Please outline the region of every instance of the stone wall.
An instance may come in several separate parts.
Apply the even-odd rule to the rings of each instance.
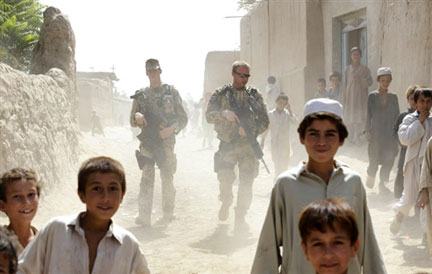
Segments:
[[[73,93],[74,85],[62,70],[54,68],[49,70],[45,75],[30,75],[13,69],[7,65],[0,63],[0,173],[14,167],[34,168],[45,184],[51,185],[62,181],[62,171],[77,160],[78,146],[76,119],[71,110],[71,102],[70,98]]]

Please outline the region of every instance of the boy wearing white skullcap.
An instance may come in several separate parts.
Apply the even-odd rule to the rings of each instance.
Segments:
[[[335,154],[348,135],[347,129],[342,120],[343,107],[339,102],[329,99],[314,99],[307,102],[304,109],[304,117],[298,128],[299,137],[308,154],[308,161],[302,163],[297,167],[283,173],[279,176],[273,189],[269,207],[260,237],[251,273],[279,273],[280,268],[285,273],[315,274],[315,271],[308,262],[302,250],[300,233],[297,228],[299,215],[305,206],[317,200],[328,198],[344,198],[354,211],[358,220],[360,244],[357,256],[350,261],[349,268],[349,273],[366,273],[382,274],[386,272],[380,251],[376,240],[367,206],[366,195],[360,176],[346,165],[334,159]]]
[[[388,67],[382,67],[377,70],[377,77],[378,89],[372,92],[368,95],[367,108],[367,112],[365,128],[365,134],[368,145],[369,164],[367,170],[368,177],[365,184],[370,188],[374,187],[375,178],[379,165],[380,167],[379,177],[380,181],[379,186],[381,192],[389,190],[385,187],[384,183],[389,180],[389,175],[393,165],[396,156],[398,152],[398,138],[394,135],[393,126],[400,113],[397,95],[389,92],[389,86],[392,80],[392,70]]]

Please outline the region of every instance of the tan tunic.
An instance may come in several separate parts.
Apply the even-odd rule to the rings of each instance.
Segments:
[[[351,259],[348,271],[349,274],[357,274],[361,273],[370,274],[381,274],[386,272],[383,260],[377,243],[367,205],[366,194],[359,175],[344,164],[336,162],[336,166],[327,185],[319,176],[308,171],[303,164],[296,168],[283,173],[279,176],[278,181],[273,189],[270,204],[260,237],[251,273],[258,274],[282,273],[303,274],[315,274],[314,270],[306,259],[301,246],[301,237],[298,228],[298,222],[301,211],[310,203],[317,200],[334,197],[343,198],[352,208],[356,216],[359,231],[360,245],[356,259]]]
[[[422,168],[421,173],[419,184],[419,188],[420,192],[423,188],[428,188],[429,197],[429,201],[425,208],[426,218],[426,227],[427,241],[429,249],[430,254],[432,257],[432,142],[432,138],[428,140],[425,156],[423,160]]]
[[[19,258],[19,262],[18,273],[72,274],[89,274],[89,253],[84,231],[79,224],[80,215],[67,217],[58,217],[53,219],[38,233],[36,237],[26,248]],[[117,274],[121,273],[146,274],[150,274],[145,257],[139,248],[139,244],[135,237],[129,232],[112,222],[106,235],[98,245],[97,254],[92,273]]]
[[[356,66],[351,65],[347,67],[344,74],[342,83],[342,87],[341,102],[344,108],[344,117],[343,117],[345,124],[360,123],[362,128],[366,119],[368,88],[373,83],[369,68],[361,64]]]

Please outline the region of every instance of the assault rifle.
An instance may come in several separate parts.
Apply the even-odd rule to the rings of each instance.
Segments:
[[[166,158],[165,151],[163,145],[163,141],[159,134],[161,126],[162,126],[164,121],[161,117],[154,114],[148,111],[145,111],[144,116],[147,123],[144,130],[141,126],[141,133],[136,137],[141,141],[139,142],[148,141],[146,144],[155,161],[160,169],[165,162]],[[141,94],[139,90],[134,95],[130,96],[131,99],[135,99],[141,107],[142,109],[147,110],[145,102],[145,96]],[[136,157],[141,170],[145,163],[152,160],[137,152]]]
[[[160,169],[165,162],[166,157],[162,139],[159,134],[161,126],[165,122],[162,118],[152,113],[147,111],[144,115],[148,125],[141,129],[141,133],[137,137],[141,142],[145,140],[149,141],[147,145],[153,157],[154,160]],[[140,161],[139,159],[136,160]]]
[[[253,150],[256,158],[262,162],[269,175],[270,171],[267,166],[264,160],[263,156],[264,154],[258,142],[251,129],[247,123],[248,118],[253,116],[254,112],[250,108],[239,108],[237,104],[235,104],[234,111],[234,112],[239,120],[239,126],[245,131],[247,139]]]

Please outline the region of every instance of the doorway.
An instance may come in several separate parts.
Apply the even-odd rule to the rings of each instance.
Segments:
[[[344,72],[346,67],[351,63],[350,55],[350,51],[352,47],[358,47],[362,52],[362,64],[367,65],[367,27],[366,10],[365,9],[346,15],[340,18],[340,26],[341,48],[340,56],[341,58],[341,72]]]

